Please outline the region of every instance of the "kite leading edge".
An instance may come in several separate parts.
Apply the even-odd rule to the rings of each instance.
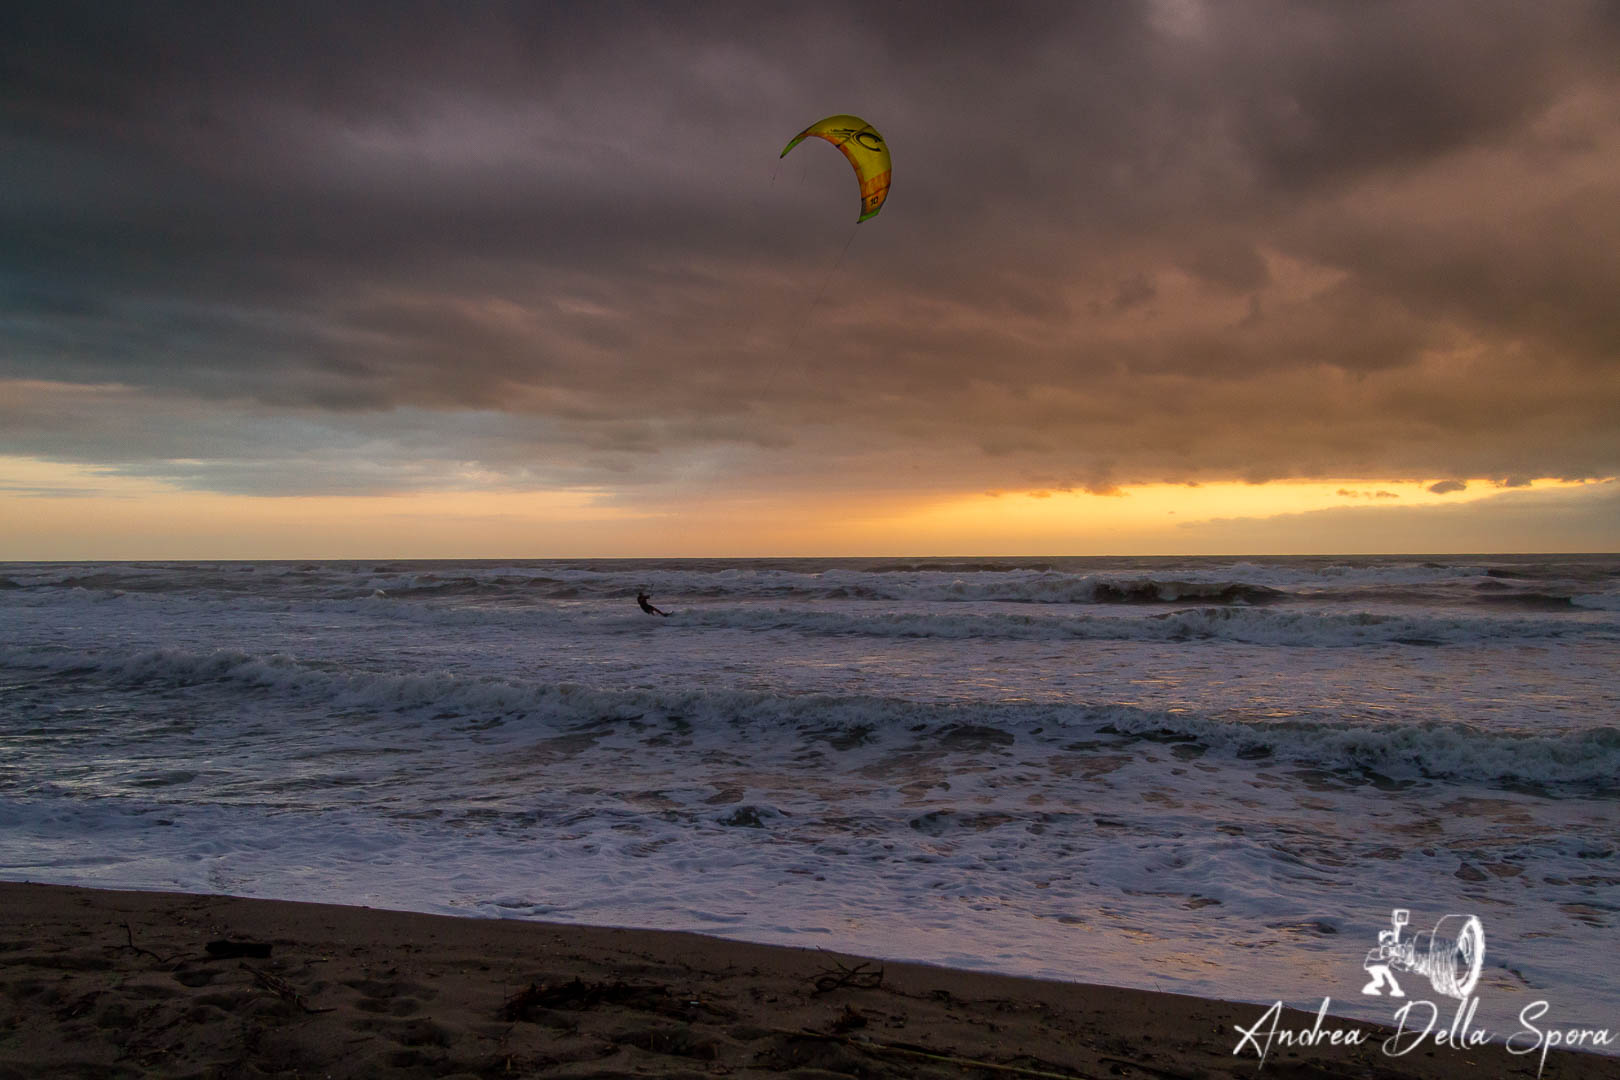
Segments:
[[[828,117],[810,126],[793,138],[782,152],[782,158],[807,137],[816,136],[831,143],[840,150],[853,167],[861,188],[861,214],[857,222],[863,222],[877,214],[885,201],[890,186],[891,166],[889,150],[881,135],[869,124],[858,117],[842,114]]]

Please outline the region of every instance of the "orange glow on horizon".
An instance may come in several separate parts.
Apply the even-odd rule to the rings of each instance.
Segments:
[[[1490,548],[1494,535],[1444,548],[1427,547],[1395,529],[1335,549],[1345,531],[1301,527],[1318,511],[1395,508],[1452,511],[1511,493],[1523,499],[1593,489],[1606,484],[1547,480],[1508,490],[1474,479],[1464,489],[1438,494],[1416,481],[1291,481],[1136,485],[1111,494],[1030,491],[926,498],[908,493],[866,493],[856,496],[785,494],[713,494],[664,504],[652,493],[638,493],[633,508],[622,493],[605,490],[522,491],[478,490],[362,495],[260,496],[188,491],[164,482],[86,467],[0,458],[0,516],[8,521],[0,559],[20,560],[854,556],[1370,553],[1369,543],[1386,552],[1490,550],[1599,550],[1574,541]],[[1376,515],[1367,520],[1395,522],[1395,515]]]

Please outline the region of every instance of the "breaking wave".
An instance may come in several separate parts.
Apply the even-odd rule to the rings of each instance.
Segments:
[[[1458,724],[1413,721],[1346,722],[1328,718],[1257,719],[1236,715],[1150,709],[1115,703],[937,702],[875,695],[787,694],[736,689],[700,690],[604,689],[572,683],[465,677],[446,672],[347,672],[284,654],[258,655],[228,650],[204,653],[173,649],[85,652],[0,649],[0,664],[68,676],[93,675],[130,690],[219,684],[266,693],[295,704],[406,715],[452,731],[497,732],[516,738],[603,725],[677,723],[723,742],[781,737],[843,749],[903,739],[936,752],[992,752],[1031,740],[1050,745],[1048,752],[1082,753],[1140,741],[1181,745],[1229,758],[1407,780],[1449,779],[1473,782],[1587,786],[1620,791],[1620,727],[1600,726],[1578,731],[1485,732]],[[1113,743],[1073,743],[1074,739],[1101,735]]]

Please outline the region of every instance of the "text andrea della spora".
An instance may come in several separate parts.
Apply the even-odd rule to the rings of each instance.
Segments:
[[[1456,1050],[1481,1048],[1499,1041],[1507,1052],[1518,1056],[1539,1054],[1538,1077],[1552,1048],[1600,1049],[1617,1044],[1617,1034],[1606,1028],[1559,1027],[1545,1021],[1550,1008],[1546,1000],[1529,1003],[1519,1012],[1520,1029],[1502,1039],[1488,1029],[1474,1026],[1477,998],[1459,1002],[1448,1026],[1441,1027],[1441,1010],[1429,1000],[1407,1001],[1392,1016],[1397,1030],[1382,1041],[1380,1050],[1389,1057],[1401,1057],[1426,1045]],[[1233,1055],[1254,1052],[1262,1065],[1273,1047],[1359,1046],[1371,1041],[1374,1033],[1362,1028],[1342,1028],[1325,1026],[1332,998],[1323,998],[1312,1025],[1300,1029],[1282,1026],[1284,1005],[1280,1000],[1271,1005],[1253,1026],[1234,1025],[1240,1037]]]

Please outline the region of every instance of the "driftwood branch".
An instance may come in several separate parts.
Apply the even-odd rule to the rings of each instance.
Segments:
[[[238,966],[250,973],[260,984],[308,1014],[315,1014],[336,1011],[331,1008],[313,1008],[307,1004],[299,993],[286,981],[272,974],[265,972],[244,963]]]
[[[851,987],[863,989],[875,989],[881,987],[884,971],[881,965],[873,969],[866,961],[851,968],[835,961],[835,968],[820,971],[815,979],[815,993],[819,994],[843,987]]]
[[[128,943],[120,948],[126,948],[140,955],[144,955],[152,958],[160,963],[168,963],[175,959],[175,956],[164,957],[150,950],[136,945],[133,938],[133,928],[127,919],[124,923]]]

